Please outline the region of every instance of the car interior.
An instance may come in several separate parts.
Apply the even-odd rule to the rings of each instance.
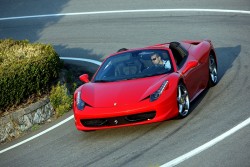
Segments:
[[[141,71],[142,63],[135,59],[136,60],[130,61],[120,62],[116,67],[115,72],[115,76],[129,75],[133,75],[136,74],[141,73]]]
[[[169,47],[171,50],[175,59],[176,63],[179,69],[180,68],[181,68],[186,60],[188,56],[188,51],[184,48],[183,48],[179,42],[171,42],[169,46]]]

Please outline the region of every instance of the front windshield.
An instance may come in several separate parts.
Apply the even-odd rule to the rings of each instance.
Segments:
[[[167,50],[156,50],[150,49],[152,50],[142,50],[136,51],[126,52],[107,58],[98,71],[93,81],[96,82],[111,82],[123,80],[126,80],[142,78],[169,73],[173,71],[172,63],[170,60],[169,54]]]

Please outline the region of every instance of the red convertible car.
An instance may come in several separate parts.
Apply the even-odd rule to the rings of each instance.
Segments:
[[[84,74],[80,76],[80,80],[84,82],[74,93],[73,109],[76,127],[78,130],[87,131],[128,126],[144,124],[162,121],[177,117],[184,118],[190,113],[190,103],[204,90],[209,87],[216,85],[218,79],[216,54],[213,46],[210,40],[204,40],[202,41],[187,41],[164,43],[137,49],[124,49],[113,54],[107,57],[94,75],[90,81],[88,75]]]

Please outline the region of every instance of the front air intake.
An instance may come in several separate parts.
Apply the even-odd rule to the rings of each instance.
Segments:
[[[145,121],[153,119],[155,117],[156,113],[155,111],[153,111],[144,113],[130,115],[115,117],[108,118],[92,119],[84,119],[80,120],[83,126],[88,127],[96,127],[113,126],[117,126],[127,124],[131,124],[133,123]]]
[[[89,120],[81,120],[81,122],[84,126],[89,127],[94,127],[103,126],[109,121],[106,119],[91,119]]]
[[[156,113],[155,111],[151,112],[137,114],[126,116],[125,119],[130,122],[138,122],[142,121],[149,120],[153,119],[155,117]]]

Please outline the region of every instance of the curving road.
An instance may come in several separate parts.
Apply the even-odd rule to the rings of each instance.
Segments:
[[[148,12],[143,12],[87,15],[78,15],[15,19],[0,19],[0,38],[28,39],[32,42],[39,42],[52,43],[61,57],[74,57],[92,59],[102,61],[104,57],[122,47],[134,48],[163,42],[187,39],[211,39],[215,45],[219,66],[219,81],[218,85],[203,93],[192,105],[192,113],[186,118],[182,120],[172,120],[154,124],[140,126],[89,132],[80,132],[75,129],[73,119],[45,134],[15,148],[0,154],[0,166],[115,166],[160,166],[208,142],[244,121],[250,117],[250,90],[250,75],[249,70],[250,56],[250,14],[215,12]],[[186,1],[182,0],[174,1],[158,0],[154,1],[144,0],[133,1],[109,0],[104,1],[98,0],[85,1],[69,0],[34,2],[30,0],[23,2],[16,0],[0,0],[0,18],[49,14],[123,10],[150,9],[179,9],[183,8],[210,9],[226,9],[250,11],[250,0],[222,0],[218,2],[214,0],[194,0]],[[250,126],[248,125],[241,129],[210,148],[184,161],[176,166],[223,166],[228,167],[233,166],[249,167],[250,161]],[[0,145],[0,151],[26,139],[54,125],[73,114],[70,112],[52,124],[46,125],[37,131],[5,145]],[[82,66],[92,72],[96,70],[97,66],[90,63],[74,62],[68,63],[75,63]]]

